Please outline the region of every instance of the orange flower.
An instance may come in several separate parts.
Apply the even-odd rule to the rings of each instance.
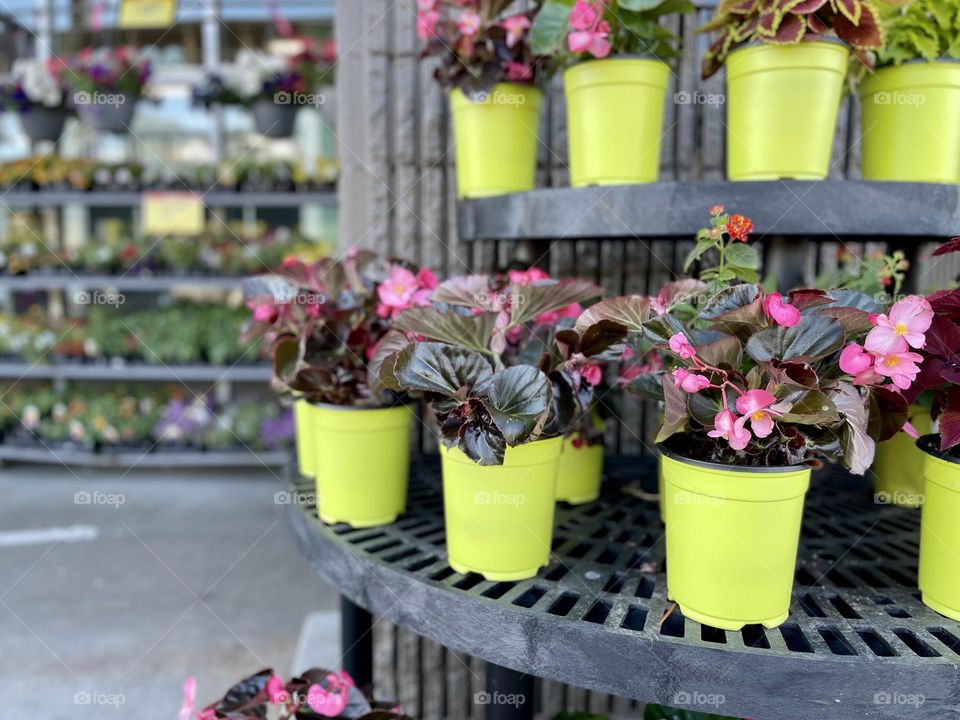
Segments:
[[[726,225],[726,231],[732,239],[743,242],[747,241],[748,234],[753,230],[753,224],[751,220],[742,215],[734,214],[730,219]]]

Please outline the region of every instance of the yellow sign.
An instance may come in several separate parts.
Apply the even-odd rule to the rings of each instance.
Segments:
[[[120,4],[118,16],[118,27],[124,29],[153,28],[167,28],[175,23],[176,16],[177,0],[120,0]]]
[[[204,229],[205,217],[203,204],[198,194],[187,192],[180,193],[170,192],[149,192],[143,194],[141,205],[143,234],[148,235],[200,235]]]

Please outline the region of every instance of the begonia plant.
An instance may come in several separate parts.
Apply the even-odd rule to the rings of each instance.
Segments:
[[[871,51],[884,47],[884,38],[877,9],[869,0],[721,0],[713,18],[697,31],[702,32],[718,31],[718,35],[708,48],[702,60],[702,74],[705,79],[716,73],[733,50],[748,43],[759,42],[781,45],[795,45],[805,41],[834,38],[848,44],[865,65],[873,62]]]
[[[270,669],[263,670],[241,681],[229,689],[222,698],[201,709],[196,708],[196,679],[190,676],[183,684],[183,701],[178,720],[253,720],[261,718],[274,718],[278,720],[314,720],[318,718],[335,718],[361,720],[412,720],[392,704],[373,702],[357,687],[353,679],[344,671],[334,672],[318,668],[312,668],[286,682]]]
[[[575,428],[584,432],[589,425],[592,388],[601,381],[601,353],[609,344],[590,334],[582,336],[572,330],[581,303],[600,297],[603,289],[579,279],[554,280],[536,268],[499,275],[472,275],[453,278],[439,285],[430,295],[431,305],[407,310],[393,318],[393,329],[381,340],[372,360],[382,384],[397,391],[423,391],[439,421],[442,442],[449,447],[458,447],[471,459],[482,465],[502,464],[507,447],[563,435]]]
[[[427,304],[427,296],[437,285],[437,279],[431,271],[400,260],[388,260],[368,251],[352,251],[342,260],[326,258],[314,263],[306,263],[296,259],[287,260],[280,271],[247,279],[244,283],[244,294],[253,319],[245,334],[249,336],[265,336],[270,340],[273,363],[273,387],[281,394],[302,398],[315,403],[374,407],[393,404],[400,399],[396,394],[370,382],[368,363],[378,342],[388,333],[391,316],[406,309]]]
[[[497,82],[533,84],[543,69],[536,61],[530,46],[530,28],[538,3],[518,13],[513,0],[418,0],[417,33],[423,43],[421,57],[438,57],[442,60],[435,72],[435,77],[445,90],[460,88],[468,98],[487,91]]]
[[[741,466],[791,466],[822,459],[840,459],[854,473],[864,473],[873,460],[875,442],[891,437],[906,424],[908,403],[903,394],[917,377],[920,356],[901,346],[900,340],[922,348],[932,316],[926,301],[914,295],[901,299],[888,308],[876,299],[856,290],[796,290],[783,295],[742,279],[756,274],[756,267],[742,267],[740,244],[747,242],[751,224],[747,218],[726,215],[721,207],[715,207],[712,227],[700,233],[693,259],[716,258],[716,264],[701,271],[701,278],[672,283],[655,297],[634,296],[609,299],[590,307],[578,320],[575,328],[585,336],[601,334],[610,343],[635,340],[653,344],[665,356],[665,370],[639,376],[627,388],[663,403],[664,419],[656,440],[692,459]]]
[[[664,61],[679,55],[680,38],[659,21],[663,16],[693,11],[693,5],[687,0],[547,0],[535,16],[531,34],[531,50],[538,56],[568,55],[575,59],[605,58],[611,55],[648,55]]]

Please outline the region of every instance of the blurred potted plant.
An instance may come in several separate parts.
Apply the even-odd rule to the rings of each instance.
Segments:
[[[381,382],[397,391],[424,392],[440,428],[447,547],[450,565],[459,572],[477,572],[492,580],[515,580],[533,576],[549,559],[558,468],[564,446],[563,436],[579,417],[590,411],[591,387],[581,370],[592,362],[592,338],[582,339],[570,330],[558,332],[553,321],[537,323],[538,318],[601,295],[603,290],[583,280],[550,280],[528,273],[506,279],[477,275],[453,278],[441,284],[430,297],[439,306],[409,309],[393,318],[393,328],[375,349],[373,363]]]
[[[942,0],[910,0],[891,4],[879,3],[886,44],[876,52],[876,71],[867,75],[860,83],[862,142],[862,171],[864,179],[919,182],[960,183],[960,165],[954,159],[960,155],[960,58],[960,5]]]
[[[63,76],[62,67],[57,64],[36,59],[21,58],[14,61],[10,74],[10,79],[1,90],[6,108],[16,111],[24,134],[33,141],[45,141],[56,142],[60,137],[69,112],[67,101],[67,84]]]
[[[151,63],[146,59],[137,57],[136,48],[122,46],[117,48],[82,49],[64,66],[62,61],[56,67],[57,72],[66,78],[72,89],[71,99],[81,119],[96,129],[116,133],[127,132],[132,121],[136,103],[144,94],[151,72]]]
[[[530,49],[529,40],[532,11],[512,14],[512,0],[426,0],[418,4],[417,33],[424,43],[422,57],[435,56],[441,59],[434,75],[450,98],[455,136],[458,195],[462,198],[479,197],[529,190],[534,188],[542,93],[534,84],[541,70]]]
[[[851,49],[863,61],[870,62],[866,52],[883,46],[883,38],[876,10],[869,0],[807,0],[783,4],[773,0],[721,0],[714,17],[700,31],[718,31],[718,35],[704,55],[702,73],[706,79],[726,64],[727,88],[727,173],[729,180],[770,180],[782,178],[813,180],[826,178],[838,111]]]
[[[699,273],[708,288],[700,300],[659,315],[647,297],[610,299],[590,308],[592,324],[580,329],[597,334],[604,323],[607,342],[618,341],[609,324],[619,325],[622,336],[643,333],[666,354],[669,371],[659,374],[660,388],[648,381],[641,387],[664,404],[664,420],[657,438],[662,457],[666,502],[668,596],[679,604],[685,616],[708,625],[734,631],[754,622],[775,628],[788,616],[803,504],[813,461],[840,459],[854,473],[863,474],[872,462],[875,442],[897,433],[907,420],[907,401],[900,393],[915,378],[919,356],[894,351],[868,363],[860,342],[881,319],[882,305],[854,291],[797,290],[787,296],[765,292],[754,283],[758,268],[740,248],[746,246],[749,220],[714,209],[711,228],[700,232],[691,258],[715,257],[717,263]],[[918,321],[911,310],[923,300],[912,296],[894,305],[891,315],[903,314],[912,330]]]
[[[530,39],[532,52],[539,56],[555,56],[568,66],[564,73],[570,179],[572,187],[652,182],[658,179],[664,102],[670,71],[667,61],[678,56],[679,38],[658,20],[670,14],[693,11],[693,5],[685,0],[552,0],[547,0],[535,16]]]
[[[366,697],[356,686],[353,680],[345,671],[333,672],[318,668],[311,668],[286,683],[269,668],[241,681],[228,690],[223,697],[200,710],[196,709],[196,679],[188,677],[183,686],[183,701],[178,720],[216,720],[232,718],[270,718],[274,720],[305,720],[318,717],[360,720],[412,720],[391,703],[378,703]]]
[[[415,420],[415,408],[402,393],[393,393],[374,382],[368,365],[375,345],[387,332],[391,313],[421,303],[437,282],[432,272],[398,261],[389,261],[368,251],[352,251],[342,260],[325,259],[309,264],[291,259],[278,273],[246,279],[243,290],[253,316],[247,335],[270,338],[274,367],[273,385],[282,395],[307,404],[301,407],[300,418],[308,417],[312,433],[298,431],[298,442],[312,444],[319,516],[327,524],[344,522],[356,527],[369,527],[391,523],[405,510],[409,463],[411,421]]]
[[[919,586],[924,604],[951,619],[960,620],[960,576],[956,571],[956,557],[960,550],[960,475],[960,377],[957,370],[960,353],[960,289],[950,289],[933,292],[925,301],[932,321],[923,343],[916,333],[917,328],[891,313],[880,325],[886,330],[876,342],[885,349],[917,351],[923,359],[917,381],[905,392],[912,401],[922,394],[930,397],[932,418],[939,424],[937,433],[920,437],[916,444],[925,455],[924,474],[925,483],[922,507],[919,566]],[[937,249],[936,254],[945,255],[960,251],[960,238],[954,238]],[[907,324],[906,332],[901,332],[901,323]]]

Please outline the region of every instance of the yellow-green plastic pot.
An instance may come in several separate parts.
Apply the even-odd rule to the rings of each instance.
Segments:
[[[830,157],[849,54],[846,45],[825,41],[808,41],[793,45],[777,45],[765,43],[744,46],[733,51],[726,60],[727,88],[727,165],[729,180],[758,181],[784,178],[816,180],[827,177]]]
[[[556,499],[574,505],[584,504],[596,500],[600,494],[603,470],[604,448],[602,444],[588,445],[584,443],[579,448],[575,446],[573,438],[565,438],[559,462],[557,480]]]
[[[659,516],[662,524],[666,524],[666,503],[663,468],[662,456],[659,456],[657,461],[658,479],[658,498]]]
[[[873,468],[875,499],[877,503],[897,505],[903,507],[916,508],[922,505],[924,497],[924,467],[926,454],[916,446],[915,440],[903,432],[899,432],[893,438],[877,444]],[[929,410],[916,406],[910,410],[910,421],[921,435],[931,432],[932,422]]]
[[[456,170],[459,198],[475,198],[531,190],[535,185],[535,180],[542,93],[535,87],[508,83],[498,83],[489,92],[470,99],[458,88],[450,92],[456,149]]]
[[[359,408],[316,404],[313,408],[313,436],[317,458],[323,458],[316,466],[316,491],[319,518],[329,524],[345,523],[356,528],[372,527],[391,523],[405,511],[406,506],[411,438],[411,425],[415,415],[415,405],[404,405],[388,408]]]
[[[667,63],[651,58],[616,57],[607,59],[586,61],[573,65],[563,73],[566,99],[570,183],[574,187],[654,182],[658,179],[665,96],[670,73]]]
[[[922,507],[921,516],[919,571],[919,584],[924,604],[938,612],[956,621],[960,621],[960,462],[944,459],[925,451],[925,501]],[[939,440],[935,435],[934,443],[938,446]]]
[[[315,449],[313,441],[311,410],[310,404],[305,400],[295,400],[294,407],[294,416],[295,434],[298,468],[301,475],[310,478],[315,476]]]
[[[551,548],[558,464],[563,447],[563,438],[555,438],[507,448],[503,466],[482,466],[473,462],[457,448],[441,447],[444,503],[448,560],[451,568],[461,573],[476,572],[489,580],[510,581],[533,577],[548,561]]]
[[[918,62],[880,69],[860,83],[861,116],[862,174],[864,179],[875,180],[944,183],[960,183],[960,62]]]
[[[760,468],[732,467],[687,460],[661,447],[666,500],[667,584],[668,597],[679,604],[685,616],[708,625],[735,632],[747,624],[761,624],[772,629],[788,618],[804,500],[810,477],[810,468]]]

